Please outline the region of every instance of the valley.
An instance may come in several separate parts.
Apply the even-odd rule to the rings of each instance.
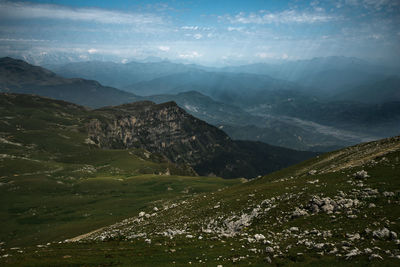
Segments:
[[[214,266],[247,265],[257,266],[274,265],[360,266],[384,263],[389,266],[396,266],[400,260],[399,239],[399,195],[400,137],[379,138],[398,135],[400,111],[396,96],[395,79],[388,80],[387,95],[373,103],[367,100],[358,101],[320,99],[294,83],[275,79],[260,74],[220,72],[195,66],[187,73],[179,73],[188,67],[177,63],[178,73],[170,73],[167,61],[160,65],[163,71],[152,78],[150,64],[148,77],[133,86],[134,93],[102,85],[96,81],[79,78],[65,78],[43,68],[10,58],[1,58],[0,63],[0,173],[0,212],[3,222],[0,231],[0,264],[6,266],[165,266],[210,265]],[[96,64],[96,73],[112,72],[107,64]],[[354,98],[361,86],[347,97]],[[364,90],[376,90],[378,83]]]
[[[0,267],[117,267],[198,266],[223,267],[238,266],[317,267],[400,266],[400,2],[395,0],[274,1],[222,0],[187,1],[183,0],[131,1],[0,0]]]

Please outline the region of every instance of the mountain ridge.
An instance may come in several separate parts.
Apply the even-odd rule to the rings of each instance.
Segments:
[[[64,100],[91,107],[99,107],[114,104],[119,104],[127,102],[131,102],[140,99],[138,96],[115,88],[102,86],[100,83],[94,80],[87,80],[80,78],[69,79],[61,77],[50,71],[41,67],[29,64],[21,60],[17,60],[12,58],[0,58],[0,92],[10,92],[32,94],[36,94],[53,98]]]

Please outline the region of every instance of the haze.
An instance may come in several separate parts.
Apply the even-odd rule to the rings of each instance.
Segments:
[[[125,63],[130,61],[164,59],[176,62],[201,64],[211,66],[239,65],[261,62],[274,62],[289,61],[319,57],[340,56],[360,58],[380,65],[395,65],[400,54],[400,32],[398,28],[400,24],[400,5],[398,1],[384,0],[282,1],[206,1],[67,1],[63,0],[47,1],[0,1],[0,56],[14,56],[38,64],[59,64],[75,61],[101,60]]]

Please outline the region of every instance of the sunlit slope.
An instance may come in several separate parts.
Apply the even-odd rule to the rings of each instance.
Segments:
[[[45,265],[83,263],[95,265],[171,265],[186,266],[189,262],[193,264],[215,266],[219,264],[226,266],[233,264],[263,266],[269,263],[276,265],[295,264],[325,266],[339,265],[360,266],[381,264],[394,266],[400,263],[399,241],[398,236],[400,232],[399,221],[400,214],[399,201],[400,179],[400,137],[395,137],[352,147],[327,154],[250,182],[195,196],[182,201],[154,203],[136,216],[88,235],[78,237],[69,242],[40,249],[37,255],[29,249],[22,254],[11,252],[14,256],[3,260],[9,263],[39,262]],[[71,255],[68,259],[60,260],[63,255]]]
[[[240,182],[236,180],[229,181],[218,178],[192,177],[196,175],[190,167],[173,164],[164,157],[142,149],[108,150],[96,148],[87,138],[86,123],[88,119],[88,111],[82,107],[61,101],[57,101],[35,96],[21,95],[1,95],[0,100],[0,200],[0,242],[5,242],[8,247],[46,243],[50,241],[63,240],[114,222],[133,215],[153,201],[166,200],[178,197],[185,197],[190,194],[215,190],[224,186]]]

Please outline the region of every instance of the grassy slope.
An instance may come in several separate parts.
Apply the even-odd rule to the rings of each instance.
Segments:
[[[38,244],[72,237],[118,221],[135,214],[155,201],[185,197],[200,192],[206,192],[240,182],[236,180],[229,181],[218,178],[190,177],[193,173],[189,168],[172,164],[159,155],[151,154],[143,150],[102,150],[85,143],[87,136],[85,125],[89,114],[84,108],[60,101],[48,100],[43,98],[21,95],[0,98],[0,172],[0,241],[5,242],[7,247]],[[169,171],[171,175],[164,175]]]
[[[191,197],[184,202],[176,201],[177,207],[171,207],[171,203],[162,203],[168,208],[147,219],[136,217],[86,237],[81,242],[54,244],[41,248],[24,248],[22,253],[12,250],[3,251],[13,256],[1,258],[4,264],[15,265],[26,264],[30,266],[69,266],[83,264],[87,266],[144,266],[167,265],[186,266],[190,263],[197,265],[215,266],[219,264],[226,266],[234,264],[241,265],[264,266],[271,260],[273,265],[350,266],[398,266],[400,260],[396,258],[400,253],[396,238],[375,238],[365,231],[368,227],[373,231],[385,227],[394,232],[400,233],[399,219],[400,215],[399,201],[400,179],[400,138],[393,138],[365,144],[330,153],[250,182]],[[314,214],[308,210],[307,205],[313,196],[323,196],[337,199],[341,194],[343,199],[360,200],[360,205],[340,209],[331,214],[322,211]],[[228,233],[225,221],[237,221],[242,215],[249,216],[256,209],[258,214],[249,221],[247,226],[239,226],[232,236],[223,237],[223,233]],[[306,209],[310,215],[293,218],[292,214],[296,208]],[[370,177],[362,180],[357,179],[352,175],[359,170],[366,170]],[[184,230],[185,234],[178,234],[171,238],[162,234],[170,230]],[[345,256],[357,248],[361,254],[353,257]],[[255,234],[263,234],[266,239],[258,241],[253,240]],[[372,254],[378,254],[384,260],[368,259]],[[368,195],[368,188],[377,189],[379,193]],[[361,238],[352,240],[350,235],[359,233]],[[393,196],[385,196],[384,191],[395,193]],[[268,246],[273,248],[275,252],[265,252]],[[149,214],[153,212],[150,205],[145,211]],[[290,227],[299,227],[298,231],[289,231]],[[104,237],[106,242],[92,241]],[[134,234],[141,234],[141,237],[128,238]],[[311,170],[316,170],[316,175],[307,174]],[[145,239],[151,239],[151,244],[146,243]],[[367,247],[373,252],[364,252]],[[369,207],[371,202],[377,207]],[[204,229],[212,229],[208,234]],[[210,225],[213,218],[216,223]],[[189,233],[193,238],[186,237]]]

